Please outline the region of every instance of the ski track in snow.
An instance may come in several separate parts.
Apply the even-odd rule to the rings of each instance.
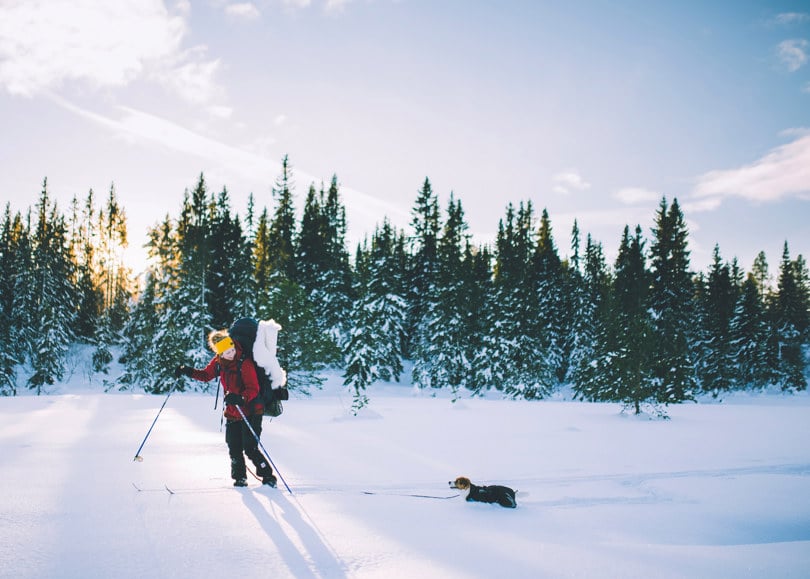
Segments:
[[[234,489],[228,476],[227,452],[210,396],[173,394],[142,451],[144,463],[132,462],[133,455],[164,398],[157,396],[88,393],[0,399],[0,577],[197,577],[202,576],[343,577],[801,577],[810,575],[810,396],[723,405],[693,405],[671,408],[671,422],[624,420],[615,405],[469,400],[458,402],[415,396],[401,388],[374,401],[367,415],[349,419],[343,395],[326,392],[288,402],[283,416],[266,424],[262,440],[292,489],[263,487],[250,478],[250,488]],[[516,510],[452,499],[429,499],[457,494],[446,481],[465,474],[479,484],[508,484],[519,491]]]

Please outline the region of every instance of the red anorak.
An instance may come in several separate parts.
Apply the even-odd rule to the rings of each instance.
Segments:
[[[256,399],[259,393],[259,385],[255,365],[252,361],[247,359],[240,362],[242,351],[237,341],[235,342],[236,354],[233,360],[228,360],[215,355],[203,370],[194,369],[191,375],[193,379],[201,381],[209,381],[219,375],[224,394],[233,393],[241,395],[245,401],[241,408],[245,416],[263,413],[263,407]],[[231,405],[225,405],[224,416],[229,421],[237,421],[242,419],[237,408]]]

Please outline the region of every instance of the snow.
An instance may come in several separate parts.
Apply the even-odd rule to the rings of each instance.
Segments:
[[[353,578],[432,577],[808,577],[810,566],[810,396],[736,395],[721,403],[687,404],[668,408],[671,420],[649,420],[621,414],[619,405],[561,401],[517,402],[491,398],[451,401],[450,393],[417,392],[409,384],[374,386],[369,391],[371,405],[353,417],[350,396],[336,375],[310,397],[291,397],[281,418],[265,419],[263,443],[292,491],[262,487],[252,478],[248,489],[232,488],[227,453],[213,394],[172,393],[136,463],[133,457],[166,396],[105,392],[79,378],[45,396],[0,397],[0,576],[20,578],[151,577],[349,577]],[[462,474],[479,484],[504,484],[519,490],[517,509],[439,498],[453,495],[446,482]]]

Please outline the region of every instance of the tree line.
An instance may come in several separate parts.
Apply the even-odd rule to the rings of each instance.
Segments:
[[[234,213],[227,188],[211,193],[202,174],[193,190],[186,190],[177,214],[168,213],[148,231],[149,266],[138,288],[121,255],[128,242],[126,216],[113,187],[102,201],[91,190],[84,201],[74,199],[67,216],[56,207],[44,181],[38,203],[24,214],[6,207],[0,237],[0,316],[15,347],[0,351],[0,394],[17,394],[19,373],[26,376],[24,387],[38,390],[63,378],[70,361],[72,343],[92,346],[93,371],[108,375],[115,352],[124,371],[106,379],[108,386],[159,392],[190,386],[173,377],[173,368],[181,363],[201,365],[208,360],[205,335],[243,316],[277,319],[284,328],[279,345],[280,362],[288,369],[290,387],[304,393],[320,385],[325,368],[339,369],[353,394],[355,411],[368,403],[369,386],[380,380],[399,380],[408,367],[417,386],[475,395],[494,389],[511,398],[545,398],[566,385],[584,400],[621,402],[634,411],[695,399],[698,394],[773,387],[788,391],[804,390],[810,341],[810,278],[804,257],[791,258],[787,241],[774,280],[762,251],[749,272],[723,259],[717,246],[708,272],[691,272],[686,223],[678,201],[662,198],[648,239],[638,225],[625,227],[615,263],[607,264],[602,245],[573,226],[567,257],[559,256],[547,210],[538,215],[531,201],[507,205],[493,245],[477,244],[470,236],[462,203],[452,194],[442,210],[428,178],[417,192],[407,233],[384,218],[350,255],[346,240],[346,214],[335,175],[328,186],[311,184],[298,220],[292,167],[286,157],[272,188],[272,210],[258,206],[252,193],[243,214]]]

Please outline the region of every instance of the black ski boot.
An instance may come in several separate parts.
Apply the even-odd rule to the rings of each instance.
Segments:
[[[233,486],[238,487],[246,487],[248,486],[247,479],[245,478],[239,478],[234,481]]]
[[[263,477],[262,482],[263,485],[265,485],[269,486],[273,488],[276,488],[277,484],[277,480],[275,476],[271,474],[271,475]]]

